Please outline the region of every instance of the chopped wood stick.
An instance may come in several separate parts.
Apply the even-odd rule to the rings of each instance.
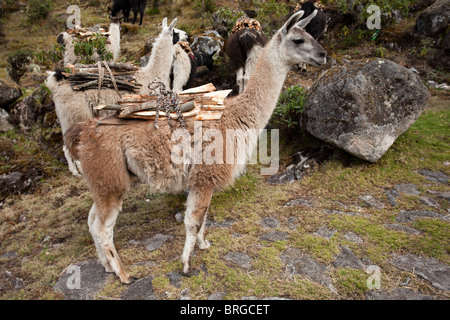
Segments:
[[[130,63],[120,63],[108,61],[107,63],[109,67],[113,70],[132,71],[136,71],[140,68]],[[97,64],[77,64],[73,67],[76,68],[96,68],[98,67]]]
[[[225,106],[221,105],[207,105],[203,104],[202,109],[202,110],[213,111],[221,111],[225,110]]]
[[[189,89],[183,91],[178,93],[180,95],[192,94],[196,94],[212,92],[216,89],[214,85],[212,83],[208,83],[208,84],[201,86]]]
[[[119,115],[119,118],[142,119],[146,119],[151,120],[155,118],[156,116],[156,111],[141,111],[125,116],[123,116]],[[194,109],[188,112],[184,113],[183,112],[183,117],[190,117],[198,115],[200,111],[199,109]],[[167,115],[164,111],[160,111],[159,114],[160,120],[165,119],[163,118],[167,119]],[[175,113],[170,113],[170,118],[173,119],[178,119],[178,115],[174,112]]]
[[[126,107],[127,106],[119,105],[99,105],[97,106],[92,109],[97,110],[114,110],[119,111]]]
[[[223,113],[222,112],[212,111],[204,111],[202,110],[195,118],[195,120],[203,121],[212,120],[219,120],[222,116]]]

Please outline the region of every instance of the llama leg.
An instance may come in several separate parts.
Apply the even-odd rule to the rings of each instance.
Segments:
[[[90,212],[89,213],[88,222],[89,230],[93,238],[95,244],[98,257],[100,261],[105,268],[106,272],[111,273],[109,272],[114,272],[107,258],[102,246],[101,247],[101,242],[97,231],[99,228],[99,220],[97,216],[97,209],[95,203],[94,203],[91,208]]]
[[[204,224],[205,218],[210,202],[212,194],[212,190],[208,190],[201,192],[193,190],[190,190],[187,201],[187,207],[184,220],[186,231],[186,237],[184,249],[182,255],[183,271],[187,276],[190,272],[190,261],[194,248],[200,232],[200,239],[203,248],[205,244],[204,238]],[[203,231],[201,231],[202,227]]]
[[[211,244],[210,241],[206,240],[205,239],[205,233],[206,225],[207,211],[204,216],[203,222],[201,227],[199,231],[197,236],[197,240],[199,245],[199,249],[204,250],[209,248]]]
[[[113,231],[117,217],[121,209],[121,202],[117,202],[117,204],[108,206],[101,206],[97,205],[97,217],[98,222],[93,224],[93,228],[95,229],[94,233],[98,239],[100,249],[105,256],[110,267],[120,279],[124,283],[131,283],[132,279],[123,266],[113,242]]]

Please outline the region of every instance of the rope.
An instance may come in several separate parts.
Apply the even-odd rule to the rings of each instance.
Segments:
[[[174,108],[177,114],[177,119],[181,124],[182,128],[185,129],[186,125],[184,118],[181,111],[179,107],[179,103],[177,94],[170,90],[167,90],[163,82],[154,82],[148,85],[150,90],[153,94],[157,96],[157,100],[158,102],[156,108],[156,112],[154,124],[154,128],[157,129],[159,128],[158,122],[159,118],[159,113],[162,107],[164,110],[168,119],[169,127],[173,130],[172,120],[170,116],[170,106],[174,106]]]
[[[112,82],[115,90],[119,97],[120,98],[122,98],[117,86],[117,84],[114,75],[109,66],[107,62],[105,61],[103,61],[103,63],[105,67],[108,71],[110,75],[111,79]]]

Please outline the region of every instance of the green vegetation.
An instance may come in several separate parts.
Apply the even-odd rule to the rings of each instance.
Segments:
[[[94,61],[92,57],[94,53],[97,53],[102,61],[107,61],[112,60],[113,56],[111,52],[107,50],[106,45],[107,38],[100,33],[97,33],[92,36],[81,40],[74,40],[74,51],[75,55],[80,56],[80,63],[87,64],[93,63]]]
[[[52,11],[54,6],[53,1],[49,0],[29,0],[28,3],[27,13],[29,21],[32,23],[42,20],[43,20],[49,17]]]
[[[270,123],[278,128],[285,130],[289,133],[294,131],[299,130],[299,123],[304,106],[306,102],[306,89],[299,85],[288,87],[280,96],[277,105],[271,118]]]

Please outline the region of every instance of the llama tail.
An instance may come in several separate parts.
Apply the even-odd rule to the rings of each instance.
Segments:
[[[73,159],[75,160],[79,160],[79,156],[78,147],[80,143],[81,133],[83,129],[83,128],[80,123],[76,123],[69,128],[64,135],[64,147],[68,152]]]

